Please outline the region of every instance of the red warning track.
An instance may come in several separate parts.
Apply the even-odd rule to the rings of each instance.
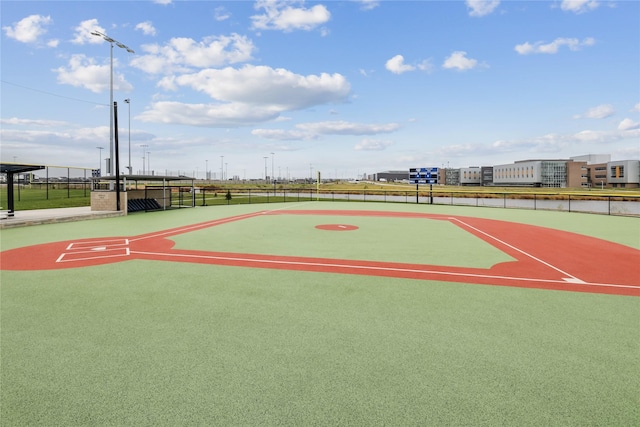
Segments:
[[[258,212],[130,237],[114,237],[58,242],[8,250],[0,253],[2,270],[41,270],[86,267],[136,259],[303,271],[366,275],[425,280],[469,283],[635,296],[640,296],[640,251],[626,246],[582,235],[529,225],[477,218],[433,215],[429,214],[374,211],[310,210],[279,210]],[[260,215],[362,216],[424,218],[448,221],[483,240],[511,256],[517,261],[501,263],[486,269],[389,262],[375,262],[339,259],[232,253],[173,249],[174,243],[171,236],[245,219]],[[358,227],[347,224],[323,224],[317,228],[339,231],[355,231]]]

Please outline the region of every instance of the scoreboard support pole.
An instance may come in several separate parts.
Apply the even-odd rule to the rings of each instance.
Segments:
[[[416,183],[416,204],[419,204],[419,185],[420,184]]]

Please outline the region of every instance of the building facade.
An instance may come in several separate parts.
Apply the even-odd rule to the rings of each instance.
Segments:
[[[513,163],[493,166],[457,168],[438,168],[438,184],[457,186],[477,186],[481,185],[565,188],[640,188],[640,160],[634,160],[610,161],[610,154],[589,154],[568,159],[542,159],[517,161]],[[409,170],[381,172],[368,177],[373,180],[400,181],[408,180]]]
[[[616,188],[638,188],[640,185],[640,160],[625,160],[623,161],[619,161],[609,162],[607,165],[607,180],[611,187]]]

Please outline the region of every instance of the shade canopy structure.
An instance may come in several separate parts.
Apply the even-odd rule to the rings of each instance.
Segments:
[[[37,170],[46,169],[45,165],[19,163],[11,163],[8,162],[4,163],[0,163],[0,173],[6,174],[7,178],[7,209],[9,217],[13,217],[15,212],[14,191],[14,175],[18,174],[31,172]]]

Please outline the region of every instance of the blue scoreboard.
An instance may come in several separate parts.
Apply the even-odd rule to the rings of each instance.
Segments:
[[[417,184],[438,184],[438,179],[439,169],[436,167],[427,168],[429,167],[425,167],[423,168],[410,168],[409,173],[409,182]]]

